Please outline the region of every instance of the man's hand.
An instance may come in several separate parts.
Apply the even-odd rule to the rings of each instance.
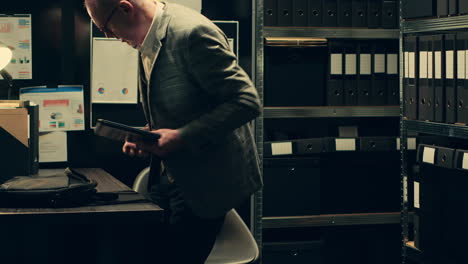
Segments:
[[[146,157],[150,154],[149,153],[137,147],[136,143],[132,142],[126,141],[123,146],[122,149],[123,153],[124,153],[132,157],[136,156],[135,155],[139,157]]]
[[[160,136],[159,140],[155,143],[141,142],[136,142],[135,145],[136,148],[146,153],[152,153],[160,157],[165,157],[179,150],[184,144],[178,130],[170,129],[160,129],[151,131],[153,133],[159,134]]]

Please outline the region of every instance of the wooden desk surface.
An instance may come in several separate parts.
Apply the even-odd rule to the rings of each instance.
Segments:
[[[53,222],[60,223],[64,221],[70,221],[82,223],[108,221],[118,222],[122,221],[126,223],[130,221],[156,221],[160,220],[163,214],[163,210],[157,205],[149,201],[134,203],[109,205],[87,206],[68,208],[0,208],[0,222],[7,221],[16,221],[35,222],[44,222],[49,223]],[[102,169],[92,168],[84,168],[82,169],[76,169],[76,171],[96,181],[98,184],[97,188],[98,192],[109,192],[132,191],[129,187],[113,177]],[[38,175],[49,175],[53,173],[53,170],[43,170]]]

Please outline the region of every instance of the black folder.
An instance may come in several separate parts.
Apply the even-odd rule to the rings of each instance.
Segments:
[[[387,105],[399,105],[400,100],[399,97],[399,72],[398,70],[399,66],[399,62],[398,58],[399,48],[398,41],[389,40],[388,42],[386,58],[386,70],[387,76],[386,78],[387,82],[386,86],[388,87],[386,92],[387,96]]]
[[[277,16],[278,22],[278,26],[292,26],[293,24],[293,4],[292,0],[277,0],[277,4],[278,12]]]
[[[434,62],[434,122],[445,122],[445,59],[444,48],[445,44],[443,35],[434,35],[433,38]]]
[[[293,11],[294,9],[293,18],[293,26],[298,27],[307,27],[308,23],[308,0],[293,0]]]
[[[313,154],[325,152],[332,152],[331,145],[329,142],[329,138],[310,138],[308,139],[302,139],[294,140],[295,148],[295,154],[302,155]]]
[[[404,116],[409,119],[417,119],[418,115],[417,108],[418,96],[417,83],[418,79],[417,77],[418,67],[417,60],[418,62],[417,49],[417,37],[410,36],[404,39],[405,72],[404,77]]]
[[[382,6],[382,27],[388,29],[393,29],[398,28],[398,22],[399,18],[398,11],[398,6],[396,1],[386,1],[384,0]]]
[[[352,26],[355,27],[367,27],[368,20],[367,15],[368,15],[367,8],[367,0],[353,0],[352,3]]]
[[[338,14],[337,5],[337,0],[322,0],[323,14],[323,26],[328,27],[336,27],[337,25],[337,18]]]
[[[449,4],[448,0],[435,0],[433,1],[437,1],[437,16],[441,17],[446,16],[449,14]]]
[[[358,105],[371,105],[372,101],[371,93],[372,75],[371,76],[372,70],[371,68],[372,64],[372,48],[370,42],[366,41],[361,41],[359,44],[359,58],[358,62],[359,66],[358,82]]]
[[[346,106],[353,106],[357,105],[358,98],[357,77],[357,46],[355,42],[350,41],[346,43],[344,51],[345,64],[344,87],[344,98],[345,102],[344,102]]]
[[[449,169],[454,168],[455,152],[455,150],[450,148],[441,147],[437,147],[435,162],[435,165],[439,167],[447,168]]]
[[[468,14],[468,1],[460,0],[458,2],[458,8],[459,14]]]
[[[344,67],[343,47],[340,41],[330,41],[329,44],[329,68],[327,94],[327,104],[331,106],[340,106],[344,105],[343,87]]]
[[[457,119],[456,115],[457,111],[456,89],[457,85],[456,72],[457,74],[456,39],[456,34],[445,34],[445,65],[446,69],[445,74],[445,123],[455,123]]]
[[[468,124],[468,84],[466,76],[466,51],[468,48],[468,33],[458,33],[457,38],[457,100],[457,123],[461,123]]]
[[[323,25],[323,14],[324,14],[322,6],[322,0],[308,0],[308,6],[309,10],[308,15],[309,18],[308,25],[312,27],[318,27]]]
[[[264,5],[265,5],[264,10],[264,25],[267,26],[277,26],[277,0],[265,0]]]
[[[419,61],[417,62],[419,66],[419,75],[418,90],[419,94],[418,99],[418,109],[419,117],[418,115],[419,120],[428,120],[430,99],[428,83],[428,58],[429,44],[432,40],[431,36],[421,36],[419,39]]]
[[[448,6],[449,8],[449,15],[454,16],[454,15],[458,15],[458,3],[456,2],[461,1],[467,1],[465,0],[448,0],[449,2]]]
[[[337,0],[338,14],[338,26],[341,27],[351,27],[352,25],[352,16],[353,2],[350,0]]]
[[[402,3],[402,17],[405,18],[414,18],[431,17],[435,15],[436,11],[436,2],[433,0],[403,0]]]
[[[377,28],[381,27],[382,13],[382,1],[380,0],[367,0],[367,9],[368,27],[371,28]]]
[[[385,105],[387,100],[386,89],[386,61],[385,63],[386,55],[385,44],[382,40],[373,42],[372,63],[372,89],[371,93],[372,101],[372,105]]]
[[[396,151],[395,138],[393,137],[361,137],[360,139],[359,137],[360,146],[359,150],[362,151],[366,152],[383,151]]]

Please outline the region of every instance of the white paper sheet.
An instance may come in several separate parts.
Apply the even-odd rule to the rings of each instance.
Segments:
[[[398,74],[398,54],[387,54],[387,74],[391,75],[395,75]]]
[[[428,52],[427,61],[428,59],[428,66],[427,70],[428,74],[428,78],[431,79],[434,77],[433,64],[434,60],[433,62],[433,52]]]
[[[293,154],[292,146],[292,142],[282,142],[280,143],[272,143],[271,146],[272,151],[272,155],[288,155]]]
[[[32,79],[32,48],[31,25],[31,15],[16,15],[10,16],[0,17],[0,41],[7,45],[12,50],[13,56],[9,65],[7,65],[5,69],[12,75],[13,79]]]
[[[385,54],[375,54],[374,57],[374,73],[385,73]]]
[[[462,51],[457,51],[457,65],[458,63],[457,72],[457,78],[460,79],[465,79],[466,75],[466,61],[465,63],[466,55],[466,51],[464,50]]]
[[[39,162],[64,162],[68,161],[67,150],[67,132],[43,132],[45,133],[40,133],[39,138]]]
[[[427,56],[428,52],[427,51],[423,51],[419,53],[419,68],[420,72],[419,73],[419,77],[422,79],[427,79],[428,77],[428,61]]]
[[[331,66],[330,64],[331,70],[331,74],[334,75],[341,75],[343,74],[343,70],[342,66],[343,66],[342,58],[342,54],[331,54]]]
[[[370,75],[371,73],[371,54],[360,54],[360,75]]]
[[[93,38],[91,86],[91,99],[92,103],[106,103],[133,104],[137,104],[138,88],[138,54],[137,50],[122,42],[116,39],[100,38]]]
[[[404,55],[404,76],[405,78],[409,78],[409,52],[405,52]]]
[[[414,182],[414,208],[420,208],[420,183],[418,182]]]
[[[454,52],[453,50],[451,51],[446,51],[446,79],[454,79]]]
[[[441,79],[442,77],[442,55],[440,51],[436,51],[435,54],[435,78],[437,79]]]
[[[345,68],[345,74],[348,75],[356,75],[357,73],[357,55],[355,54],[346,54],[345,59],[345,63],[346,67]]]
[[[48,88],[26,88],[20,89],[20,100],[29,100],[39,105],[39,132],[62,131],[67,131],[84,130],[84,111],[83,86],[68,86],[70,87]]]

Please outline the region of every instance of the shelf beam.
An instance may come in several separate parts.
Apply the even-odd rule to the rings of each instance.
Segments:
[[[264,27],[264,37],[315,37],[331,39],[329,38],[342,38],[365,39],[399,39],[399,29],[383,29],[349,28],[313,28],[309,27],[305,28],[293,27]]]
[[[463,16],[458,16],[439,18],[420,19],[414,20],[409,20],[403,21],[403,25],[402,29],[403,33],[410,33],[429,32],[446,30],[463,29],[468,29],[468,15]]]
[[[433,135],[452,137],[457,138],[468,139],[468,126],[464,125],[460,125],[439,123],[425,121],[409,120],[404,120],[404,124],[407,130],[415,132],[428,134]]]
[[[338,118],[343,117],[399,117],[400,113],[400,106],[363,106],[351,107],[326,106],[322,107],[264,107],[264,118],[274,119],[275,118],[329,118],[334,117]]]
[[[280,217],[263,217],[263,228],[280,228],[303,227],[337,226],[367,225],[395,224],[399,224],[401,220],[401,212],[396,212],[394,213],[379,213],[357,214],[320,215],[302,216]]]

